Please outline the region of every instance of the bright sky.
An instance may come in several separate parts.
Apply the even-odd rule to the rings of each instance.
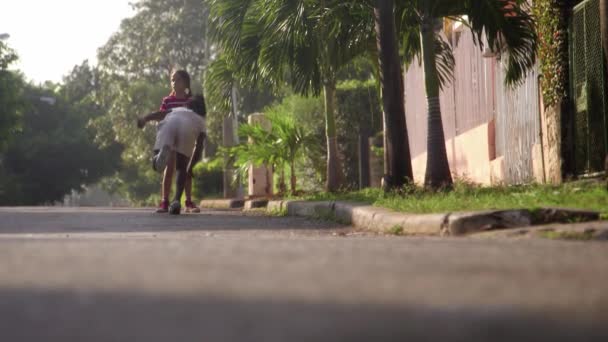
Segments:
[[[26,79],[38,84],[48,80],[58,82],[76,65],[88,59],[91,64],[96,64],[96,55],[97,49],[106,43],[112,33],[117,31],[123,19],[135,15],[129,3],[138,1],[130,0],[0,0],[0,34],[7,33],[11,36],[4,41],[18,53],[20,61],[13,67],[24,72]]]

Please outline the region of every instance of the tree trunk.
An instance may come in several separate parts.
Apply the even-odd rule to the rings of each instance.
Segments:
[[[608,0],[599,0],[600,20],[600,25],[602,46],[604,54],[604,65],[608,70]],[[608,175],[608,155],[606,154],[604,162],[604,170]]]
[[[327,143],[326,186],[326,190],[330,192],[335,192],[340,189],[342,177],[337,145],[337,140],[335,120],[335,95],[336,87],[335,80],[330,80],[324,84],[326,132]]]
[[[265,175],[266,183],[265,192],[269,198],[273,196],[273,181],[272,176],[274,173],[274,167],[267,166],[266,169]]]
[[[369,166],[370,158],[369,156],[370,152],[369,143],[370,131],[369,127],[359,127],[359,143],[358,141],[359,148],[359,189],[363,189],[370,186],[370,164]]]
[[[281,170],[279,177],[279,193],[280,195],[284,195],[287,191],[285,190],[287,189],[285,181],[285,167],[283,166],[282,165]]]
[[[413,180],[413,176],[407,130],[404,101],[403,77],[398,52],[394,13],[394,0],[377,0],[374,8],[376,37],[380,74],[383,109],[384,143],[384,186],[385,190],[397,189]]]
[[[435,45],[434,18],[429,15],[423,15],[421,27],[421,44],[422,48],[425,85],[427,100],[427,158],[425,178],[424,186],[431,189],[450,188],[453,184],[446,151],[439,96],[439,84],[435,56]]]
[[[600,20],[602,43],[604,53],[605,64],[608,68],[608,0],[599,0],[600,4]]]
[[[296,195],[296,182],[295,165],[295,161],[291,161],[290,164],[290,173],[291,171],[290,179],[291,191],[292,195]]]
[[[237,172],[234,165],[233,161],[228,157],[224,157],[223,184],[223,194],[224,198],[236,198],[238,194],[236,182],[236,176]],[[223,120],[223,147],[231,147],[236,145],[234,137],[235,130],[234,125],[234,119],[230,116],[226,116]]]

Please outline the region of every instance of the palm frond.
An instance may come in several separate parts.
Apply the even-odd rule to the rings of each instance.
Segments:
[[[296,92],[306,95],[310,94],[319,95],[325,79],[331,79],[337,70],[355,57],[369,50],[373,42],[373,18],[369,1],[348,1],[326,0],[323,7],[320,2],[304,0],[210,0],[210,15],[215,38],[226,55],[227,63],[232,66],[240,77],[239,82],[253,86],[261,83],[274,87],[282,84],[289,74],[288,79]]]
[[[231,69],[226,59],[221,56],[209,64],[208,71],[206,75],[205,84],[211,86],[205,86],[206,94],[209,103],[212,106],[211,111],[215,111],[228,112],[231,107],[231,96],[233,87],[235,83],[235,71]]]
[[[537,44],[538,39],[533,18],[530,14],[529,7],[526,0],[465,0],[461,1],[435,0],[443,6],[438,12],[441,17],[450,16],[468,15],[468,26],[473,33],[476,44],[483,49],[485,40],[491,48],[497,50],[506,50],[507,61],[506,66],[505,83],[512,85],[520,83],[529,71],[534,68],[536,62]]]
[[[400,34],[402,42],[402,52],[405,65],[407,69],[415,60],[422,64],[421,48],[420,25],[420,18],[417,12],[409,1],[409,7],[402,3],[398,8],[400,23],[398,26],[400,29]],[[439,85],[442,90],[448,84],[453,81],[454,75],[455,60],[451,45],[442,36],[438,31],[435,35],[435,57],[437,68]]]
[[[234,52],[239,50],[241,38],[241,30],[245,21],[252,4],[256,0],[209,0],[210,13],[209,17],[210,21],[211,32],[213,39],[221,44],[224,49]]]
[[[446,41],[442,38],[440,34],[435,34],[435,55],[437,70],[438,78],[440,89],[442,89],[448,84],[452,82],[454,78],[455,59],[454,57],[451,45]]]

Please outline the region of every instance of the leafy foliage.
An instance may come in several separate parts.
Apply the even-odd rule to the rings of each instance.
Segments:
[[[210,57],[205,34],[208,10],[205,1],[195,0],[141,0],[133,4],[137,14],[131,18],[124,19],[119,29],[98,52],[99,66],[104,72],[117,73],[128,80],[137,79],[168,80],[173,70],[177,68],[186,69],[193,76],[201,75],[207,61]]]
[[[350,80],[340,83],[337,88],[338,110],[337,120],[339,129],[338,134],[340,141],[341,152],[344,157],[345,188],[358,188],[359,180],[359,134],[368,137],[382,130],[382,112],[375,80],[365,81]]]
[[[200,163],[196,165],[193,171],[195,181],[193,185],[192,194],[194,198],[215,197],[221,197],[223,189],[222,187],[223,183],[223,164],[221,159],[217,158],[211,161]]]
[[[170,93],[170,74],[178,68],[187,70],[191,77],[192,92],[201,92],[202,76],[213,53],[213,48],[207,40],[207,19],[208,9],[206,1],[192,0],[144,0],[134,3],[136,13],[133,17],[123,20],[119,30],[98,51],[98,66],[93,72],[96,76],[97,87],[94,97],[97,104],[105,113],[91,121],[91,126],[96,132],[95,140],[101,147],[110,146],[117,143],[123,146],[121,169],[116,173],[115,178],[104,182],[106,188],[121,192],[133,203],[144,203],[156,200],[153,194],[159,191],[159,176],[151,170],[149,162],[156,129],[151,124],[143,130],[138,130],[135,125],[136,117],[157,110],[163,97]]]
[[[17,61],[18,58],[15,52],[7,46],[4,42],[0,41],[0,153],[4,150],[11,136],[18,131],[19,127],[20,112],[23,108],[22,94],[24,83],[21,75],[13,71],[7,70],[10,65]]]
[[[159,177],[151,168],[149,162],[155,137],[155,129],[154,125],[149,125],[142,130],[138,130],[135,125],[135,120],[138,115],[155,110],[160,105],[160,99],[166,95],[166,88],[159,84],[150,83],[143,81],[134,81],[127,85],[105,83],[98,98],[104,111],[104,114],[91,120],[91,126],[96,132],[95,141],[102,147],[112,146],[117,143],[124,147],[121,154],[122,166],[116,175],[118,179],[114,181],[111,190],[118,191],[127,197],[131,202],[140,203],[152,194],[158,191]]]
[[[291,179],[291,192],[296,193],[297,165],[298,159],[304,156],[303,152],[310,156],[317,156],[321,153],[315,148],[320,145],[310,130],[299,122],[293,112],[289,110],[289,101],[267,108],[265,114],[270,127],[258,124],[243,124],[238,128],[243,142],[238,145],[224,150],[244,174],[251,165],[257,166],[266,165],[279,173],[283,181],[285,168],[289,168]],[[281,191],[283,187],[281,183],[279,187]]]
[[[503,0],[463,0],[453,2],[452,7],[446,5],[445,12],[439,11],[440,17],[453,17],[457,15],[467,15],[469,19],[469,27],[473,33],[479,46],[483,48],[483,37],[487,39],[488,45],[494,50],[506,50],[506,64],[505,83],[510,84],[517,84],[524,79],[529,70],[535,66],[538,40],[534,19],[529,13],[530,9],[527,0],[515,0],[511,1]]]
[[[425,179],[425,185],[432,188],[451,187],[452,181],[445,147],[440,108],[437,104],[439,90],[446,81],[445,73],[450,71],[453,58],[449,59],[437,58],[439,52],[446,52],[450,55],[449,47],[437,34],[437,23],[446,18],[455,21],[459,21],[471,31],[475,43],[482,49],[487,42],[488,47],[502,54],[506,67],[504,83],[513,86],[522,82],[529,71],[534,68],[536,61],[537,36],[534,19],[529,13],[529,8],[527,0],[460,0],[456,1],[434,0],[411,0],[400,3],[401,22],[399,27],[407,29],[403,39],[405,55],[411,57],[419,55],[421,50],[424,67],[428,114],[427,164]],[[418,27],[420,35],[418,42],[411,27]]]
[[[538,38],[535,29],[534,19],[529,13],[529,8],[525,0],[460,0],[456,1],[434,0],[410,0],[399,2],[396,11],[399,18],[399,30],[402,38],[404,55],[407,63],[411,63],[413,57],[419,57],[421,51],[419,28],[423,15],[429,15],[433,18],[448,18],[452,20],[461,22],[470,29],[478,46],[483,49],[486,43],[493,49],[497,51],[506,50],[506,66],[505,83],[510,84],[516,84],[525,78],[527,72],[534,67],[536,60],[536,46]],[[436,35],[436,54],[442,85],[450,76],[449,69],[453,67],[453,57],[449,48],[440,36]],[[468,20],[462,20],[464,15]]]
[[[90,95],[93,86],[89,77],[91,71],[86,64],[75,69],[66,79],[66,86],[62,88],[50,83],[43,87],[27,86],[24,88],[26,107],[23,113],[21,130],[14,133],[2,158],[0,188],[0,205],[36,205],[62,200],[64,196],[74,190],[82,190],[83,185],[94,183],[113,172],[119,166],[120,146],[112,144],[100,149],[94,142],[94,135],[87,127],[88,121],[101,115],[101,111],[92,100]],[[54,97],[55,103],[41,101],[45,97]],[[83,90],[76,94],[75,89]]]
[[[373,23],[368,7],[362,5],[355,1],[333,1],[329,0],[322,2],[306,0],[298,1],[275,0],[269,1],[235,0],[210,0],[211,18],[215,33],[215,37],[223,49],[228,64],[237,72],[242,84],[254,86],[260,83],[277,88],[281,87],[284,81],[288,81],[297,93],[319,95],[324,82],[333,77],[336,71],[353,59],[374,46]]]
[[[322,2],[307,0],[294,1],[280,0],[263,1],[255,0],[210,0],[211,19],[215,32],[214,36],[221,48],[226,60],[226,64],[232,71],[239,84],[249,87],[267,87],[275,91],[288,82],[296,93],[306,96],[310,95],[319,96],[324,89],[326,98],[326,110],[325,114],[327,146],[327,189],[336,190],[339,186],[339,158],[335,139],[336,135],[334,105],[335,99],[334,90],[338,71],[354,58],[373,47],[373,28],[371,17],[360,16],[364,12],[351,10],[359,3],[352,1],[327,0]],[[364,6],[357,6],[359,10],[368,8]]]
[[[567,96],[568,76],[568,66],[569,60],[567,42],[567,23],[565,13],[568,1],[562,0],[535,0],[533,3],[533,12],[537,21],[537,27],[539,39],[538,51],[541,71],[543,77],[541,81],[544,103],[549,106],[554,105]]]
[[[260,111],[276,99],[282,95],[279,90],[273,90],[267,87],[251,87],[241,84],[236,70],[228,64],[227,58],[225,54],[220,54],[210,63],[205,79],[205,87],[207,104],[210,111],[207,115],[207,120],[209,131],[208,137],[211,143],[217,146],[222,145],[222,123],[226,114],[233,110],[232,106],[236,105],[235,111],[237,115],[244,115]],[[237,94],[236,99],[236,103],[232,103],[233,98],[232,94],[234,90]],[[239,118],[244,120],[244,117]]]

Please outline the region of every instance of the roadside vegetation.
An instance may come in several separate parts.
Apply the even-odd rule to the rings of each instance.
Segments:
[[[604,183],[597,181],[582,181],[567,183],[559,186],[541,185],[536,184],[530,185],[483,187],[466,182],[456,181],[453,191],[427,191],[420,187],[410,186],[399,191],[386,193],[379,189],[371,188],[357,191],[337,193],[320,193],[308,194],[291,198],[315,201],[328,200],[337,200],[359,202],[387,208],[402,212],[425,213],[495,209],[509,209],[526,208],[531,209],[543,207],[564,207],[600,211],[602,218],[608,217],[608,192]]]

